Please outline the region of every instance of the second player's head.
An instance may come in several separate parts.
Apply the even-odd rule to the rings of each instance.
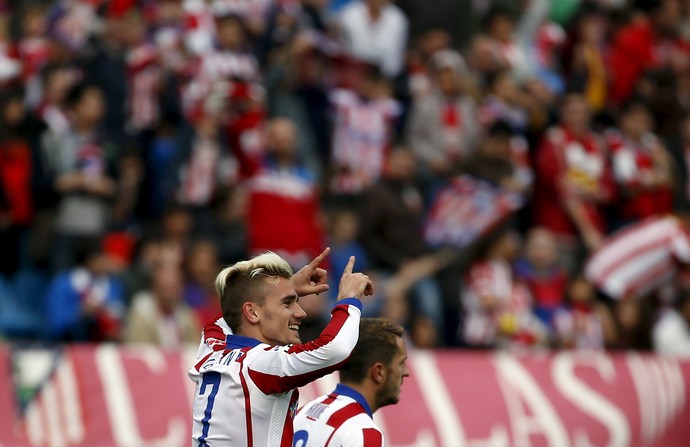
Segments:
[[[383,318],[363,318],[360,323],[360,332],[358,341],[348,361],[340,370],[340,381],[349,385],[363,385],[367,384],[375,389],[375,397],[374,402],[370,402],[373,411],[387,405],[398,403],[403,379],[410,375],[406,364],[407,352],[403,337],[404,331],[402,327]]]
[[[221,271],[216,278],[216,289],[221,300],[221,306],[224,319],[235,334],[255,338],[262,342],[274,345],[285,345],[293,343],[300,343],[299,332],[300,322],[306,315],[298,303],[298,298],[291,281],[293,273],[288,263],[278,255],[269,252],[245,261],[239,262]]]

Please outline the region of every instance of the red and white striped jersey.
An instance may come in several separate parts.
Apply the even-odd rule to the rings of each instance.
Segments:
[[[620,299],[629,295],[639,296],[654,290],[676,276],[680,269],[680,264],[690,262],[690,235],[678,219],[670,217],[652,217],[627,227],[609,238],[588,260],[585,267],[585,274],[589,281],[593,282],[601,291],[614,298]]]
[[[197,354],[197,361],[199,361],[211,353],[217,351],[223,351],[225,348],[227,335],[231,335],[232,331],[220,313],[216,318],[205,325],[202,329],[201,339]]]
[[[391,145],[393,123],[400,113],[400,105],[391,98],[364,100],[351,90],[335,90],[330,97],[334,107],[335,121],[332,154],[338,172],[333,180],[334,191],[345,193],[356,193],[373,184],[382,174],[387,153]]]
[[[318,398],[306,404],[297,414],[294,421],[294,436],[293,447],[381,447],[385,445],[383,434],[373,421],[371,410],[367,402],[361,394],[352,388],[339,383],[335,390],[329,394]]]
[[[227,334],[225,350],[211,352],[189,370],[189,376],[197,383],[193,403],[192,445],[205,447],[223,445],[258,447],[269,446],[291,446],[293,437],[293,419],[297,409],[299,394],[297,388],[338,369],[348,358],[358,339],[361,301],[355,298],[348,298],[337,303],[332,312],[332,319],[316,340],[298,345],[272,346],[252,338]]]

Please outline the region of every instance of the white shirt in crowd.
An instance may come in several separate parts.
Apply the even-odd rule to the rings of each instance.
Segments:
[[[344,7],[340,15],[339,21],[343,35],[343,41],[346,48],[352,55],[358,58],[378,65],[387,77],[394,77],[402,71],[404,51],[407,43],[408,21],[403,12],[396,6],[390,3],[384,6],[380,16],[376,21],[372,20],[367,6],[364,1],[353,1]]]
[[[654,350],[660,354],[673,356],[690,357],[690,326],[685,318],[679,312],[672,308],[664,310],[660,318],[654,326],[652,333],[652,339]]]

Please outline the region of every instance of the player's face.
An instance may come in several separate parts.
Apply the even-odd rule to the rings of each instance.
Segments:
[[[264,342],[273,345],[284,345],[301,343],[299,335],[299,325],[306,314],[298,303],[298,297],[290,280],[283,278],[279,278],[278,282],[271,282],[267,284],[267,294],[263,303],[257,306],[257,312],[259,316],[259,328]]]
[[[405,377],[409,376],[409,371],[406,364],[407,356],[406,347],[403,338],[397,336],[396,343],[398,346],[398,351],[386,369],[387,373],[386,382],[384,386],[380,391],[378,397],[378,408],[389,405],[398,403],[402,384]]]

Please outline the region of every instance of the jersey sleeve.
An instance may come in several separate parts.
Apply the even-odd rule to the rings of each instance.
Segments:
[[[221,313],[205,324],[202,330],[201,338],[197,353],[197,362],[208,356],[210,353],[224,350],[226,346],[226,336],[233,333],[223,318]]]
[[[302,344],[286,346],[268,346],[251,350],[244,363],[252,380],[261,391],[266,394],[282,393],[304,385],[339,368],[349,357],[358,339],[362,302],[355,298],[348,298],[337,303],[332,312],[331,321],[316,340]]]

